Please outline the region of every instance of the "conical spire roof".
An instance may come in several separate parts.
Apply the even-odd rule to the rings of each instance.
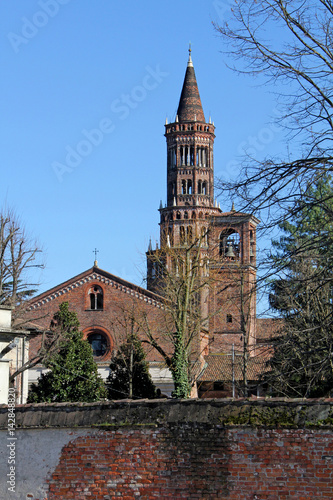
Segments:
[[[177,114],[179,122],[194,121],[205,122],[205,119],[197,83],[194,69],[191,57],[191,49],[189,49],[189,58],[188,62],[180,99],[178,107]]]

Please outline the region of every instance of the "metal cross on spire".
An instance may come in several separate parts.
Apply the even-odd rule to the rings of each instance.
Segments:
[[[189,47],[188,51],[189,53],[188,66],[193,66],[192,60],[191,57],[191,53],[192,51],[191,46],[191,42],[189,42]]]
[[[97,253],[100,253],[98,252],[100,251],[95,248],[93,251],[94,255],[95,253],[95,257],[94,266],[97,267],[98,265],[97,257]]]

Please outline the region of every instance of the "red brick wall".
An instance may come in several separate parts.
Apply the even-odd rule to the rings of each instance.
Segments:
[[[12,498],[38,500],[68,499],[79,500],[90,498],[95,500],[126,499],[174,499],[279,500],[316,500],[333,497],[333,400],[280,400],[271,398],[266,400],[260,399],[172,400],[126,401],[116,402],[19,405],[15,408],[16,421],[15,438],[16,496],[8,491],[6,481],[0,481],[0,499],[7,500]],[[0,404],[0,442],[5,443],[0,464],[0,477],[5,478],[9,467],[7,445],[11,439],[8,435],[8,407]]]
[[[176,425],[158,429],[122,429],[97,433],[78,438],[63,448],[61,458],[49,482],[49,499],[76,499],[93,498],[97,500],[114,499],[156,498],[163,499],[176,498],[246,500],[263,499],[269,500],[333,498],[333,470],[332,465],[333,453],[332,432],[325,430],[289,430],[233,429],[207,425]]]

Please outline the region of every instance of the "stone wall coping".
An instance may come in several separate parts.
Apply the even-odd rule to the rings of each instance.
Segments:
[[[172,399],[104,401],[96,403],[46,403],[19,405],[15,406],[16,429],[31,428],[59,428],[100,427],[112,429],[124,426],[158,426],[180,424],[187,424],[233,426],[268,427],[278,428],[283,427],[299,428],[315,426],[333,427],[333,399],[317,399],[257,398],[237,399],[227,398],[225,399],[200,399],[178,400]],[[0,429],[7,429],[8,423],[8,405],[0,405]]]

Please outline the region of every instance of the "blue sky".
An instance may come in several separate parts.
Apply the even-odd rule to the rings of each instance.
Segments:
[[[165,119],[174,120],[187,63],[189,40],[192,45],[192,56],[206,120],[211,116],[216,126],[215,155],[215,175],[228,178],[236,174],[242,152],[247,148],[255,156],[267,155],[277,147],[282,136],[271,120],[275,113],[275,97],[264,87],[257,87],[250,77],[239,77],[226,67],[222,43],[212,25],[212,21],[220,22],[230,9],[227,1],[172,0],[115,2],[111,0],[17,0],[0,4],[0,61],[2,72],[0,83],[0,100],[2,123],[0,138],[1,174],[0,205],[12,207],[24,222],[28,232],[38,240],[44,252],[45,270],[41,273],[41,292],[93,266],[95,246],[99,251],[98,260],[100,268],[140,285],[144,285],[145,255],[150,236],[153,242],[159,238],[158,206],[166,197],[166,148],[164,134]]]

